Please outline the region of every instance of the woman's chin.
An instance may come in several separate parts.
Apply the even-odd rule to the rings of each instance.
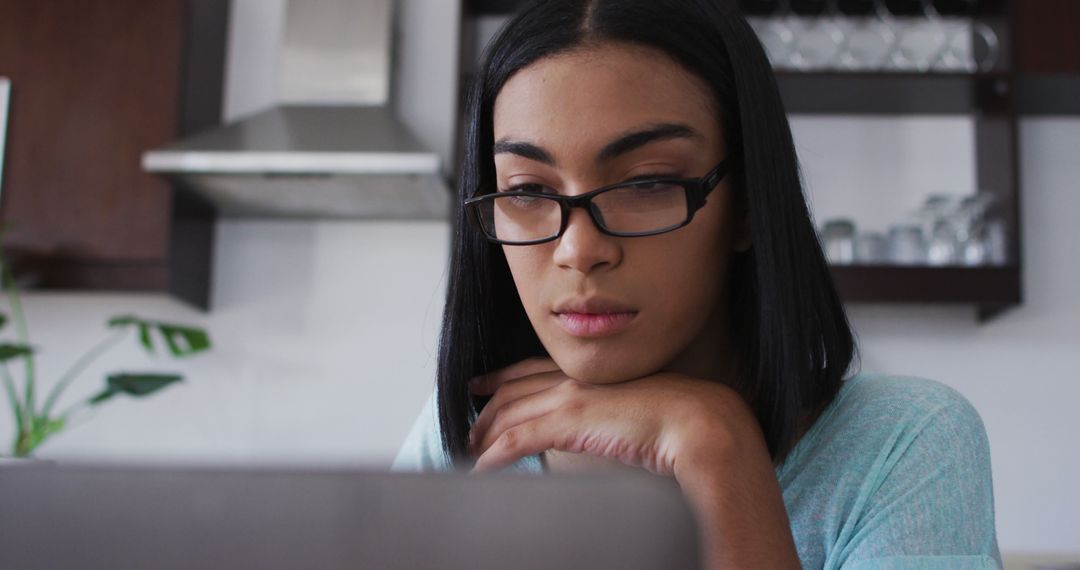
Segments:
[[[594,384],[611,384],[625,381],[640,377],[647,373],[641,372],[644,368],[636,363],[629,363],[622,359],[607,357],[584,357],[576,355],[561,358],[554,356],[552,357],[566,375],[579,381]]]
[[[584,382],[595,384],[611,384],[639,378],[659,371],[664,365],[664,351],[658,346],[644,346],[634,339],[621,336],[585,341],[558,334],[540,335],[546,351],[558,367],[569,377]]]

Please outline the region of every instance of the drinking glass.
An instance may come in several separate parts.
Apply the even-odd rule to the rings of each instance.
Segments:
[[[856,235],[855,248],[855,261],[860,264],[868,265],[885,263],[889,261],[889,241],[883,234],[875,232],[863,232]]]
[[[1000,219],[988,219],[984,227],[984,239],[987,249],[987,256],[986,263],[994,265],[1006,265],[1008,261],[1008,250],[1007,233],[1005,221]]]
[[[900,224],[889,227],[889,258],[892,263],[899,265],[920,265],[926,263],[926,241],[921,226],[914,224]]]
[[[870,17],[847,18],[845,29],[846,41],[839,60],[840,67],[850,70],[875,70],[884,68],[895,48],[896,36],[891,26],[882,18]]]
[[[957,231],[948,217],[943,217],[936,220],[927,247],[927,264],[935,266],[953,265],[960,259],[960,245],[957,238]]]
[[[981,72],[991,71],[996,67],[1001,55],[1001,47],[999,39],[993,28],[982,22],[975,22],[972,27],[972,51],[975,68]]]
[[[980,192],[974,195],[964,198],[958,205],[952,217],[956,230],[956,240],[959,252],[958,259],[961,264],[971,266],[985,264],[990,255],[990,248],[987,242],[986,223],[988,213],[996,201],[996,196],[986,192]]]
[[[913,215],[913,219],[921,225],[925,234],[931,235],[940,220],[948,218],[955,210],[961,199],[959,195],[942,192],[928,194],[923,202]]]
[[[789,25],[793,36],[792,50],[789,59],[793,67],[803,71],[820,70],[836,66],[840,58],[844,46],[845,36],[841,27],[831,18],[814,17],[812,18],[792,18]]]
[[[855,223],[847,218],[827,221],[821,234],[826,255],[831,264],[851,264],[855,262]]]
[[[949,39],[947,27],[930,0],[922,0],[921,16],[897,18],[892,21],[897,33],[896,48],[893,52],[891,63],[895,69],[923,72],[932,69],[946,48]]]

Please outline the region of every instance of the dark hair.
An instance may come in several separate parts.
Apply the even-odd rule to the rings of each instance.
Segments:
[[[479,229],[470,224],[460,203],[478,188],[493,187],[493,103],[505,83],[518,71],[545,57],[605,42],[631,43],[660,50],[703,79],[714,93],[728,148],[742,150],[732,186],[738,204],[750,212],[753,246],[745,252],[732,254],[730,274],[732,336],[741,384],[733,387],[749,401],[760,424],[773,462],[780,465],[794,445],[801,411],[820,411],[834,398],[855,355],[855,340],[833,283],[806,204],[794,144],[775,78],[759,40],[732,2],[712,0],[543,0],[531,3],[510,20],[489,45],[467,97],[467,120],[458,205],[454,209],[448,289],[441,336],[437,377],[438,404],[443,447],[455,466],[466,463],[468,430],[485,400],[469,394],[467,379],[527,358],[547,355],[525,313],[500,246],[488,243]]]

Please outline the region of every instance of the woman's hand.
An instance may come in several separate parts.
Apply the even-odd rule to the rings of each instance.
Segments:
[[[552,449],[609,458],[662,475],[674,476],[698,519],[706,567],[712,570],[735,568],[801,568],[778,481],[760,426],[748,405],[734,390],[723,384],[672,373],[660,373],[616,384],[593,385],[568,378],[549,358],[529,359],[476,379],[469,387],[476,394],[494,394],[473,425],[471,449],[478,458],[473,471],[497,470],[524,457]]]
[[[523,457],[551,450],[602,457],[665,476],[680,476],[716,457],[727,448],[741,442],[761,440],[760,430],[750,409],[735,391],[720,383],[673,373],[660,373],[620,383],[600,385],[586,383],[567,377],[550,358],[536,358],[523,361],[475,379],[469,386],[475,394],[493,394],[472,428],[470,448],[477,459],[473,472],[501,469]]]

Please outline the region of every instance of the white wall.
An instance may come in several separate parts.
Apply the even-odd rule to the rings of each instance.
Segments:
[[[188,322],[209,328],[215,342],[214,352],[178,365],[141,354],[134,339],[110,353],[76,383],[65,401],[97,391],[104,372],[118,370],[179,370],[188,380],[144,401],[116,400],[44,446],[39,455],[50,458],[171,462],[312,463],[387,465],[431,388],[445,278],[448,228],[444,223],[225,221],[218,228],[213,287],[215,310],[205,315],[158,294],[35,293],[25,298],[33,342],[40,348],[39,371],[46,386],[105,333],[104,322],[114,314],[133,312],[145,317]],[[982,326],[967,308],[857,306],[850,311],[862,344],[865,369],[928,376],[958,388],[980,409],[991,440],[1000,543],[1004,552],[1075,552],[1080,549],[1080,450],[1076,441],[1080,378],[1080,300],[1075,292],[1080,273],[1076,250],[1080,242],[1080,164],[1074,159],[1080,144],[1080,119],[1039,119],[1022,124],[1026,304]],[[971,189],[970,121],[957,118],[864,119],[866,118],[795,119],[794,126],[808,184],[819,212],[836,213],[859,203],[857,215],[888,199],[902,206],[916,202],[925,189]],[[274,100],[258,71],[245,66],[265,52],[234,40],[230,50],[228,110],[240,115]],[[240,18],[233,31],[279,26],[251,0],[235,0]],[[0,411],[0,443],[12,441],[10,414]],[[840,199],[839,188],[857,188],[866,193]]]

